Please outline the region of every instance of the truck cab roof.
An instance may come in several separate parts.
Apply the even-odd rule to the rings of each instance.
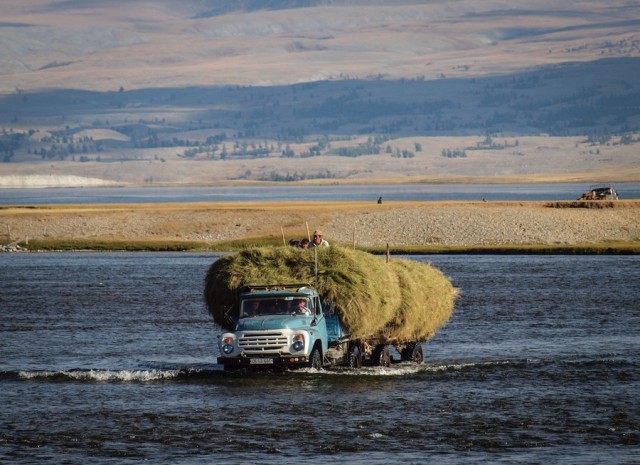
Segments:
[[[275,284],[273,285],[255,285],[245,286],[240,294],[240,298],[247,298],[263,296],[286,296],[313,297],[318,295],[317,291],[314,288],[307,284]]]

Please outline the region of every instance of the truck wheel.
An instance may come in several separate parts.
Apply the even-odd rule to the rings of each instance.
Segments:
[[[373,352],[372,357],[372,362],[373,366],[390,367],[391,363],[391,358],[388,346],[381,344],[376,346]]]
[[[401,353],[401,357],[403,361],[409,361],[414,362],[419,364],[423,363],[424,359],[423,351],[421,343],[411,342],[406,344],[405,348],[402,349]]]
[[[421,344],[420,343],[416,343],[412,352],[412,361],[418,364],[422,364],[424,360],[423,349]]]
[[[349,350],[349,368],[362,368],[362,354],[358,345],[356,344],[352,344]]]
[[[322,356],[320,351],[321,350],[316,347],[312,352],[309,363],[309,367],[313,369],[320,370],[322,367]]]

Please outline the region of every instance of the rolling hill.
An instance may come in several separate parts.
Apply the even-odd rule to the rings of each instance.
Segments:
[[[476,1],[466,0],[432,1],[287,0],[251,1],[99,1],[9,0],[4,3],[0,31],[0,158],[0,175],[77,175],[124,183],[204,183],[229,181],[418,182],[429,180],[640,180],[640,164],[637,153],[640,118],[640,89],[636,78],[640,73],[640,5],[632,1]]]

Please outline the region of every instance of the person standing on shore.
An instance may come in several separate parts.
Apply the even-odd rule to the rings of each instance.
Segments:
[[[314,233],[313,238],[309,247],[311,247],[310,248],[323,246],[328,247],[329,245],[328,241],[326,241],[323,237],[322,231],[318,230],[317,229]]]

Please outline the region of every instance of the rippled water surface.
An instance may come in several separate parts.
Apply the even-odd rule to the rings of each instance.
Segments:
[[[353,463],[357,464],[414,463],[597,463],[630,464],[640,462],[640,257],[588,256],[434,256],[410,258],[430,261],[444,271],[463,292],[451,321],[425,346],[425,365],[394,363],[390,369],[311,371],[229,376],[216,365],[216,329],[207,313],[201,298],[205,270],[218,257],[210,254],[135,254],[61,253],[57,254],[0,254],[0,463],[229,463]]]

